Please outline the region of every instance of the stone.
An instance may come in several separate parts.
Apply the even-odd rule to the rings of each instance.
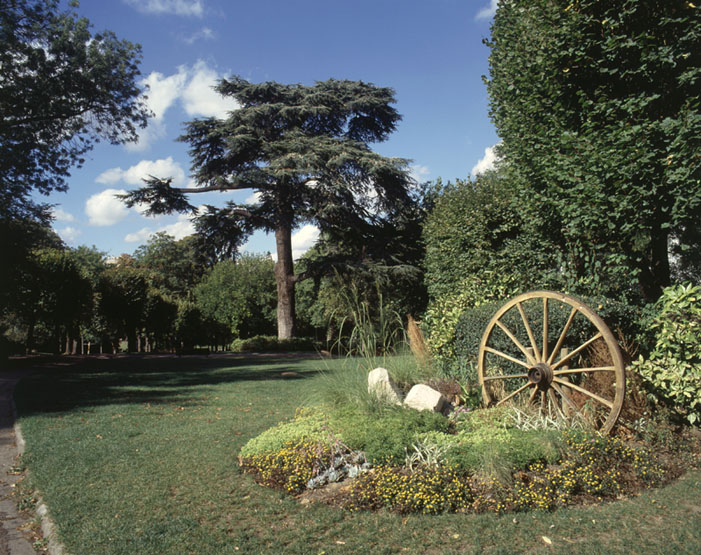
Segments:
[[[404,400],[404,404],[409,407],[420,411],[427,410],[437,412],[441,412],[448,401],[441,393],[426,385],[422,384],[418,384],[413,386]]]
[[[388,372],[385,368],[378,367],[371,371],[368,376],[368,392],[375,395],[389,403],[394,404],[401,405],[402,401],[402,396],[400,391],[395,385]]]

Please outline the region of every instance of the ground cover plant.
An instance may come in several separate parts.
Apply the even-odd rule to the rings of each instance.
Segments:
[[[240,471],[236,459],[243,446],[270,427],[293,420],[297,407],[323,380],[348,371],[347,361],[253,356],[211,357],[127,357],[108,360],[88,359],[76,366],[66,360],[39,368],[38,373],[20,383],[16,397],[27,449],[23,464],[30,471],[28,480],[40,491],[57,526],[58,534],[70,553],[156,553],[175,552],[208,553],[269,552],[306,553],[391,553],[408,552],[447,553],[535,551],[629,552],[632,547],[641,552],[693,552],[701,542],[701,523],[698,500],[701,496],[701,472],[691,471],[664,488],[645,490],[614,503],[563,508],[551,513],[522,513],[505,515],[445,513],[439,517],[421,514],[400,514],[390,511],[350,511],[319,503],[302,504],[295,496],[256,484],[253,477]],[[285,372],[296,372],[296,376],[282,377]]]

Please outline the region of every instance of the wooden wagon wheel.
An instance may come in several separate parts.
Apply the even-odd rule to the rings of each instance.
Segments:
[[[534,291],[517,296],[500,308],[488,324],[481,341],[478,358],[478,374],[485,406],[497,406],[507,403],[528,403],[553,416],[564,415],[568,416],[585,415],[603,432],[607,433],[612,429],[621,411],[625,390],[625,374],[622,356],[615,337],[601,318],[590,308],[574,297],[551,291]]]

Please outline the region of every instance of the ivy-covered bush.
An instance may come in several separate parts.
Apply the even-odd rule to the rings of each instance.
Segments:
[[[633,363],[633,367],[653,389],[653,394],[658,400],[670,403],[692,424],[701,424],[701,286],[686,284],[666,288],[656,305],[657,312],[650,327],[655,333],[655,345],[648,357],[641,357]]]
[[[473,276],[465,279],[457,285],[454,292],[438,298],[430,304],[422,325],[427,332],[427,343],[434,361],[443,367],[455,362],[457,358],[456,345],[456,326],[462,314],[467,310],[477,308],[514,295],[518,286],[514,278],[508,274],[502,274],[485,272],[483,277]]]

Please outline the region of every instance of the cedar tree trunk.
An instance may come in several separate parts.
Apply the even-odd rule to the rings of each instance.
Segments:
[[[275,231],[277,254],[277,261],[275,265],[275,275],[277,287],[277,313],[278,339],[289,339],[295,336],[295,287],[291,240],[292,229],[290,225],[280,224]]]

